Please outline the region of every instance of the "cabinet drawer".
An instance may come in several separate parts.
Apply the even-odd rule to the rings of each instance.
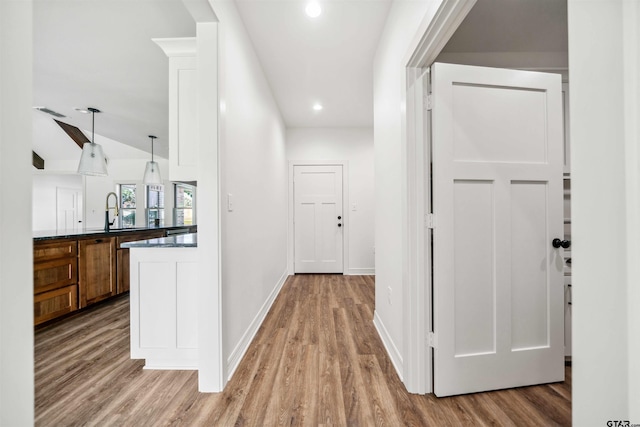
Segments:
[[[34,293],[36,294],[74,284],[77,282],[77,260],[74,256],[73,258],[64,258],[45,262],[41,262],[34,265]]]
[[[74,311],[78,309],[78,290],[76,284],[36,295],[34,299],[34,323],[36,325]]]
[[[73,240],[74,241],[68,241],[48,243],[35,243],[33,247],[33,257],[34,263],[63,258],[75,258],[77,254],[77,241]]]

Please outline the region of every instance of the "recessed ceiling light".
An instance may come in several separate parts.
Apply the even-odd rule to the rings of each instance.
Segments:
[[[312,108],[313,108],[314,111],[320,111],[324,108],[323,107],[320,103],[315,103]]]
[[[306,6],[305,11],[308,16],[312,18],[316,18],[317,17],[321,14],[322,10],[318,2],[312,1]]]

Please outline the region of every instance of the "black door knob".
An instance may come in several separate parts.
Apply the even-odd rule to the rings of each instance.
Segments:
[[[559,247],[565,248],[565,249],[570,247],[571,245],[571,241],[567,240],[562,240],[558,238],[554,238],[552,242],[552,246],[555,248],[561,248]]]
[[[339,228],[340,227],[343,225],[340,223],[337,224]]]
[[[340,219],[343,217],[339,216],[337,218],[338,220],[342,220]]]

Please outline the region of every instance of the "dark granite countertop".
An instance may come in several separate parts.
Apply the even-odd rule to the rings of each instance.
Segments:
[[[196,227],[195,225],[182,226],[170,225],[165,226],[158,226],[123,228],[113,228],[108,232],[106,232],[101,228],[70,230],[43,230],[33,231],[33,237],[34,241],[71,238],[75,238],[101,236],[115,236],[124,233],[158,230],[174,230]]]
[[[197,233],[192,233],[188,234],[181,234],[159,238],[124,243],[120,246],[123,248],[165,248],[188,247],[197,247]]]

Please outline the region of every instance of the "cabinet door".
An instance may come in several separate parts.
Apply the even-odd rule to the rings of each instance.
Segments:
[[[115,238],[99,238],[95,239],[80,240],[78,243],[79,257],[78,265],[79,275],[79,291],[80,299],[79,303],[80,309],[86,306],[112,296],[116,294],[116,243]]]

